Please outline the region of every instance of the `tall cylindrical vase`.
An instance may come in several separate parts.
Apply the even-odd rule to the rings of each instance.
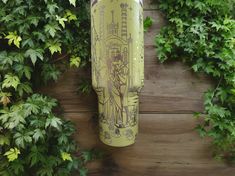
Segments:
[[[92,61],[92,85],[98,96],[99,120],[99,135],[102,142],[108,145],[118,147],[122,147],[130,145],[134,143],[138,130],[139,102],[139,93],[144,84],[144,53],[143,30],[143,4],[142,0],[91,0],[91,29],[92,37],[91,41]]]

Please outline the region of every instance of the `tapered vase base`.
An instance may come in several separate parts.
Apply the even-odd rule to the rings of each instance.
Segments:
[[[135,144],[135,140],[133,141],[124,141],[118,140],[110,142],[109,140],[106,140],[102,137],[100,137],[100,141],[104,144],[112,147],[121,147],[119,148],[123,147],[127,147]]]

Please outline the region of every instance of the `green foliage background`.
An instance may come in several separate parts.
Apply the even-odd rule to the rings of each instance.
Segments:
[[[235,12],[234,8],[235,2],[234,0],[155,0],[164,14],[168,22],[166,26],[161,30],[160,34],[156,36],[156,42],[157,54],[160,61],[163,62],[169,59],[180,59],[192,66],[192,69],[196,72],[203,72],[213,77],[216,83],[214,90],[208,90],[205,94],[205,99],[204,103],[205,107],[204,124],[198,125],[197,129],[201,136],[208,136],[213,139],[214,151],[217,157],[221,159],[226,159],[229,161],[235,161],[235,22],[234,18]],[[196,117],[201,117],[201,113],[195,113]]]
[[[0,109],[0,176],[26,176],[30,175],[47,176],[62,176],[71,175],[74,171],[78,171],[82,176],[86,175],[85,163],[93,158],[93,153],[86,151],[80,151],[72,137],[75,131],[73,124],[52,111],[57,107],[57,101],[53,99],[35,92],[37,87],[43,83],[53,80],[57,80],[61,72],[65,69],[70,66],[80,67],[86,65],[90,57],[90,33],[89,6],[87,1],[83,0],[0,0],[0,100],[1,104]]]
[[[35,175],[42,176],[62,176],[71,175],[74,171],[78,170],[82,176],[87,174],[84,164],[95,157],[88,151],[78,151],[78,147],[72,137],[75,129],[72,123],[60,117],[52,110],[58,106],[56,100],[40,94],[36,93],[35,88],[42,84],[52,80],[57,80],[61,72],[69,66],[81,67],[89,63],[90,53],[90,25],[88,3],[84,0],[36,0],[0,0],[0,109],[0,175],[7,176]],[[204,72],[213,77],[217,83],[215,89],[205,93],[205,101],[204,124],[198,125],[197,129],[201,135],[213,138],[214,149],[217,157],[227,159],[231,161],[235,161],[235,39],[234,0],[155,0],[166,16],[168,23],[156,37],[157,54],[161,62],[170,59],[181,59],[192,66],[194,72]],[[153,21],[148,17],[144,25],[146,31]],[[86,81],[80,88],[83,92],[90,89]],[[200,117],[200,113],[195,115]]]

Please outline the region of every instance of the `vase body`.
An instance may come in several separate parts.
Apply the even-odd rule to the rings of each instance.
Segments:
[[[92,71],[92,85],[98,96],[99,120],[99,135],[102,142],[108,145],[118,147],[122,147],[130,145],[134,143],[138,130],[139,102],[139,93],[144,84],[144,48],[143,25],[143,4],[142,0],[91,0],[91,35]]]

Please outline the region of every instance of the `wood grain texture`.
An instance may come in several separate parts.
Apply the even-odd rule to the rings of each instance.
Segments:
[[[155,1],[153,0],[143,0],[144,2],[144,9],[145,11],[150,10],[154,10],[158,9],[156,3],[151,3]]]
[[[234,176],[235,168],[227,166],[223,163],[219,162],[212,158],[211,148],[209,139],[201,139],[193,129],[199,122],[192,117],[192,112],[197,111],[203,111],[203,93],[209,88],[213,86],[212,81],[204,75],[194,74],[189,67],[177,61],[161,64],[157,61],[154,43],[156,33],[158,33],[164,24],[164,18],[162,14],[156,10],[156,6],[149,4],[150,0],[144,0],[145,16],[150,16],[154,19],[154,23],[148,32],[145,33],[145,86],[142,90],[140,97],[140,131],[135,145],[125,148],[113,148],[103,145],[98,138],[97,119],[92,118],[93,114],[97,112],[97,99],[94,92],[88,95],[78,94],[77,89],[79,85],[79,80],[85,77],[90,79],[90,69],[80,69],[82,70],[70,69],[64,73],[57,83],[51,83],[40,90],[58,99],[64,112],[65,117],[75,122],[78,132],[75,136],[82,148],[89,148],[96,147],[101,149],[107,154],[103,159],[89,164],[89,176],[128,176],[132,175],[139,176]]]
[[[138,137],[136,143],[131,146],[123,148],[114,148],[103,145],[98,138],[97,122],[92,119],[92,113],[70,113],[65,116],[75,122],[80,132],[75,136],[78,141],[80,141],[82,148],[93,147],[99,148],[106,151],[106,156],[101,160],[89,164],[90,173],[89,171],[89,176],[128,176],[133,174],[137,176],[207,176],[234,176],[235,168],[226,166],[226,165],[212,158],[210,143],[209,139],[201,139],[194,130],[195,125],[199,122],[192,117],[192,114],[141,114],[140,119],[140,128]]]

